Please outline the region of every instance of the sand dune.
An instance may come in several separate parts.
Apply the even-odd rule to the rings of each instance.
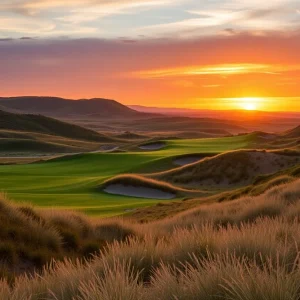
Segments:
[[[228,152],[211,158],[207,158],[195,163],[157,174],[154,178],[185,187],[192,187],[215,186],[224,187],[250,184],[258,175],[272,174],[291,167],[299,163],[300,159],[299,155],[286,155],[264,151],[246,150],[242,151],[238,151]]]

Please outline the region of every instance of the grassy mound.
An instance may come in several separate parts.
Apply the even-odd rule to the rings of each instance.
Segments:
[[[82,148],[64,144],[53,143],[44,141],[31,140],[27,139],[0,139],[0,153],[3,152],[12,154],[13,153],[21,153],[22,156],[24,153],[28,153],[32,152],[37,153],[58,153],[81,152]]]
[[[154,206],[142,208],[138,210],[128,213],[126,216],[140,222],[148,222],[166,218],[199,206],[200,205],[205,204],[218,203],[236,200],[242,197],[256,197],[261,195],[273,187],[278,187],[296,181],[300,176],[300,165],[298,165],[286,170],[282,170],[275,174],[265,175],[258,176],[252,184],[244,187],[215,194],[216,195],[207,195],[200,198],[194,197],[188,197],[184,199],[184,201],[165,203],[161,202]]]
[[[114,137],[119,139],[130,140],[136,140],[149,139],[149,137],[144,135],[138,134],[128,131],[125,132],[114,136]]]
[[[16,114],[3,111],[0,110],[0,130],[10,130],[24,132],[32,132],[60,136],[75,139],[102,142],[110,142],[112,139],[103,135],[101,135],[94,131],[75,125],[64,122],[51,118],[39,115]]]
[[[73,259],[78,258],[86,258],[106,247],[107,243],[116,240],[124,240],[127,236],[136,234],[134,232],[121,225],[117,222],[108,225],[104,222],[92,222],[83,215],[73,212],[49,210],[39,210],[27,205],[14,205],[3,196],[0,196],[0,254],[1,258],[0,273],[0,277],[6,277],[10,279],[17,275],[25,272],[30,273],[41,270],[41,268],[53,259],[60,260],[67,258]]]
[[[250,184],[258,175],[275,173],[282,169],[286,169],[298,163],[300,159],[300,156],[288,155],[283,155],[283,153],[279,153],[253,150],[242,150],[238,151],[229,152],[205,159],[197,163],[185,166],[161,173],[155,175],[155,178],[176,184],[187,186],[224,186],[222,187]]]
[[[289,138],[300,138],[300,126],[297,127],[287,131],[282,134],[282,137]]]

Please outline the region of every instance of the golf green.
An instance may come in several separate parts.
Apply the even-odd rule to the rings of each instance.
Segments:
[[[63,157],[45,162],[22,165],[0,165],[0,191],[6,193],[10,199],[20,202],[28,202],[43,207],[55,207],[80,210],[92,215],[112,216],[121,214],[128,210],[140,207],[152,205],[161,201],[121,196],[109,195],[96,188],[105,180],[119,174],[130,173],[140,173],[160,170],[175,167],[172,163],[173,157],[191,153],[220,153],[226,151],[248,147],[254,139],[252,135],[239,136],[224,138],[199,139],[187,140],[166,140],[166,147],[158,151],[144,152],[100,153],[89,153]]]

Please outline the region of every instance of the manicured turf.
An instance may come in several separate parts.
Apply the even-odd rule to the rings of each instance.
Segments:
[[[165,149],[151,152],[107,153],[93,153],[70,156],[46,162],[23,165],[8,165],[0,166],[0,191],[7,193],[9,197],[17,201],[28,201],[36,205],[44,207],[64,207],[70,209],[76,209],[85,211],[90,214],[108,216],[121,214],[128,210],[157,203],[162,200],[152,200],[109,195],[102,192],[97,189],[100,183],[113,176],[125,173],[137,173],[172,168],[172,156],[193,153],[211,153],[228,151],[249,146],[252,140],[252,135],[234,137],[210,139],[178,140],[169,140]]]
[[[221,152],[244,148],[251,145],[251,143],[255,137],[252,134],[246,135],[220,138],[194,139],[173,140],[167,141],[167,147],[161,150],[161,154],[166,156],[193,153],[221,153]]]

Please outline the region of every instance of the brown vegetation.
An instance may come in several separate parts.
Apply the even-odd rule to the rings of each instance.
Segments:
[[[108,221],[100,226],[100,234],[109,243],[90,261],[74,261],[54,262],[39,275],[17,277],[10,283],[4,279],[0,284],[0,293],[3,299],[22,299],[26,300],[45,299],[83,300],[102,299],[150,299],[172,299],[191,300],[195,299],[228,300],[286,299],[295,300],[300,298],[300,254],[299,250],[300,238],[300,180],[272,187],[263,194],[255,197],[245,197],[229,202],[203,205],[165,220],[146,224],[125,223],[121,220]],[[76,215],[69,216],[55,212],[47,213],[43,212],[37,213],[30,209],[10,206],[13,210],[28,220],[28,224],[36,222],[41,218],[54,221],[57,217],[62,223],[64,219],[70,229],[74,221],[78,225]],[[43,240],[55,244],[57,235],[54,231],[43,236]],[[80,232],[85,228],[82,224],[76,229]],[[5,249],[9,254],[15,245]],[[15,260],[14,256],[10,254],[10,261]],[[89,223],[95,228],[96,224]]]
[[[14,205],[3,196],[0,199],[0,256],[2,261],[0,267],[0,275],[5,277],[7,275],[9,279],[18,274],[25,272],[39,271],[42,267],[53,259],[60,260],[67,258],[74,259],[78,257],[83,258],[87,258],[104,248],[108,242],[124,240],[128,236],[135,233],[129,230],[119,229],[120,225],[111,223],[108,225],[103,221],[97,223],[93,222],[83,215],[74,212],[54,210],[49,209],[45,210],[39,210],[27,205]],[[109,238],[106,232],[109,231]]]
[[[224,153],[210,158],[203,159],[199,162],[153,175],[153,177],[162,180],[173,183],[172,184],[189,187],[204,187],[215,186],[223,187],[245,185],[252,183],[257,176],[275,173],[282,169],[286,169],[298,163],[299,161],[299,156],[290,151],[276,153],[276,152],[253,150],[241,150]]]

